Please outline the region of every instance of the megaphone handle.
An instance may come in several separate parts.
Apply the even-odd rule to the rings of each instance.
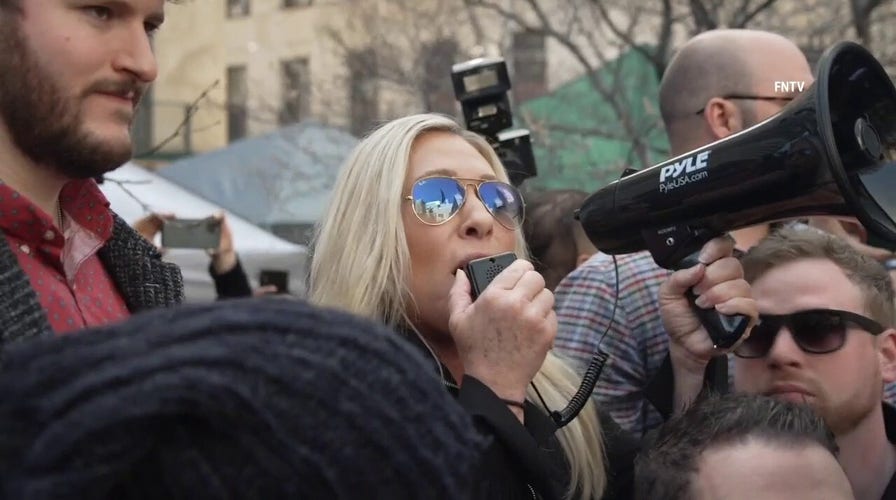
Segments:
[[[705,309],[696,305],[697,296],[690,288],[687,292],[687,297],[692,308],[712,340],[715,348],[720,349],[729,349],[736,345],[744,334],[750,322],[750,317],[742,314],[730,315],[722,314],[713,309]],[[698,251],[682,260],[678,267],[680,269],[691,267],[699,263],[698,256]]]

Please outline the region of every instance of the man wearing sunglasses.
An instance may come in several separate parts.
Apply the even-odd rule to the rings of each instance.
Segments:
[[[644,388],[660,368],[666,355],[668,343],[657,306],[657,290],[669,272],[656,264],[650,254],[645,251],[617,257],[616,261],[600,252],[568,275],[555,289],[559,328],[555,346],[565,354],[586,364],[599,347],[611,357],[594,390],[595,397],[620,425],[639,436],[662,423],[662,418],[645,399]],[[802,81],[807,88],[813,80],[809,65],[799,48],[791,41],[779,35],[763,31],[726,29],[705,32],[685,43],[668,66],[660,85],[659,104],[673,157],[739,132],[779,112],[797,94],[775,91],[774,81]],[[768,233],[768,225],[761,225],[732,232],[739,250],[746,250]]]
[[[896,317],[893,288],[886,270],[879,262],[858,252],[843,239],[811,228],[788,228],[764,239],[738,262],[717,247],[695,267],[674,273],[660,288],[660,305],[664,324],[670,336],[670,356],[674,374],[675,408],[685,409],[703,388],[705,370],[711,358],[725,353],[714,350],[704,328],[700,325],[683,294],[691,287],[700,296],[696,305],[726,314],[752,314],[758,308],[758,323],[741,343],[734,347],[735,391],[767,395],[787,401],[804,402],[816,410],[836,436],[841,451],[840,460],[858,500],[896,499],[896,409],[882,401],[884,384],[896,380]]]

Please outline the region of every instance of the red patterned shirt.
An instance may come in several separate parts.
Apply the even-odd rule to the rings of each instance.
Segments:
[[[58,334],[120,320],[130,316],[127,306],[96,253],[112,235],[113,221],[108,202],[92,179],[71,181],[64,186],[59,197],[60,205],[65,214],[64,235],[56,228],[52,217],[7,185],[0,183],[0,226],[46,313],[52,329]]]

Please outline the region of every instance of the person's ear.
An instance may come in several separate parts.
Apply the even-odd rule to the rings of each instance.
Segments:
[[[845,231],[845,232],[854,237],[859,241],[866,244],[868,240],[868,235],[867,231],[861,223],[854,217],[850,217],[845,219],[840,219],[839,222]]]
[[[878,352],[882,378],[883,382],[888,384],[896,381],[896,329],[890,328],[878,336]]]
[[[720,139],[741,131],[744,129],[744,122],[742,114],[739,108],[735,105],[733,101],[724,99],[720,97],[713,97],[707,103],[703,113],[704,119],[715,138]]]

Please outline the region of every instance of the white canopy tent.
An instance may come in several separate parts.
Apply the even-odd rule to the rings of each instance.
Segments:
[[[100,187],[109,201],[113,210],[129,223],[133,223],[149,212],[170,212],[181,218],[203,218],[221,211],[220,207],[136,164],[129,163],[105,175],[106,181]],[[253,287],[258,286],[258,274],[263,269],[283,270],[289,272],[290,280],[289,287],[293,294],[304,294],[308,251],[305,247],[284,240],[228,212],[227,219],[233,235],[236,250]],[[203,250],[183,249],[168,249],[165,255],[165,260],[176,263],[181,267],[184,277],[187,300],[191,302],[215,300],[215,288],[208,271],[209,257]]]

